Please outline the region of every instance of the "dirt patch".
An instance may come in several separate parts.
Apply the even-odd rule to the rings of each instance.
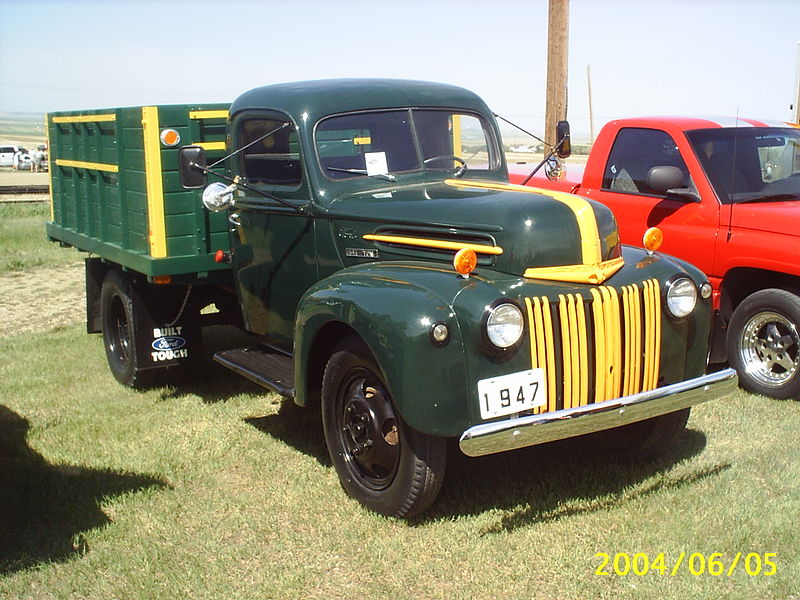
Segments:
[[[84,262],[78,263],[55,267],[46,267],[29,269],[23,272],[13,272],[0,274],[0,338],[25,333],[41,331],[85,320]]]

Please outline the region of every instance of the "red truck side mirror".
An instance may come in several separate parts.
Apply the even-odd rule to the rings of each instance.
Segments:
[[[696,192],[692,189],[684,186],[684,173],[679,167],[664,165],[652,167],[648,172],[646,178],[646,186],[658,194],[673,196],[693,202],[699,202],[700,198]]]

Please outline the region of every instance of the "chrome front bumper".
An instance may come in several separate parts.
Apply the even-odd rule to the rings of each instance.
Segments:
[[[624,397],[586,406],[477,425],[470,428],[462,434],[459,444],[463,453],[469,456],[480,456],[539,444],[600,431],[667,414],[705,402],[727,396],[737,388],[738,378],[734,369],[726,369],[721,371],[678,383]]]

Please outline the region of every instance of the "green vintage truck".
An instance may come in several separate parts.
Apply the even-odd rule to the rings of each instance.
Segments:
[[[457,87],[424,82],[353,79],[271,85],[245,92],[229,106],[157,106],[48,114],[53,210],[49,238],[91,253],[86,261],[87,331],[103,334],[110,371],[123,384],[142,387],[165,379],[197,355],[203,324],[235,323],[251,335],[250,345],[218,352],[214,359],[245,377],[320,412],[329,454],[347,493],[378,513],[409,518],[427,509],[438,495],[445,469],[447,440],[454,438],[465,455],[478,456],[590,433],[607,452],[625,455],[653,455],[683,429],[692,405],[727,395],[737,386],[733,370],[707,374],[711,288],[701,271],[672,257],[620,244],[615,218],[604,206],[569,194],[510,185],[498,127],[491,111],[477,95]]]

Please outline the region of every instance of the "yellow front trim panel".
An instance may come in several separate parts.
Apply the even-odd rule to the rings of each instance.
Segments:
[[[78,161],[63,159],[56,159],[55,163],[57,166],[64,167],[78,168],[118,173],[119,169],[118,165],[82,161]]]
[[[115,114],[111,113],[109,114],[86,115],[72,116],[56,116],[52,118],[52,123],[82,123],[105,122],[112,122],[116,120]]]
[[[149,240],[150,254],[153,258],[162,258],[167,257],[166,229],[163,186],[158,108],[154,106],[142,107],[142,117],[145,163],[145,172],[147,196]]]
[[[556,302],[544,296],[525,298],[529,332],[531,367],[544,369],[548,397],[547,404],[533,412],[546,412],[583,406],[657,388],[660,368],[661,326],[661,305],[659,284],[655,279],[617,289],[606,285],[592,288],[588,299],[577,293],[559,295]]]
[[[411,237],[373,234],[369,234],[362,236],[365,240],[413,246],[457,251],[465,248],[470,249],[478,253],[494,255],[499,255],[503,253],[503,249],[498,246],[492,246],[463,242]]]
[[[596,264],[570,265],[548,267],[528,268],[523,275],[526,278],[532,278],[576,283],[599,284],[605,281],[625,265],[622,257]]]

